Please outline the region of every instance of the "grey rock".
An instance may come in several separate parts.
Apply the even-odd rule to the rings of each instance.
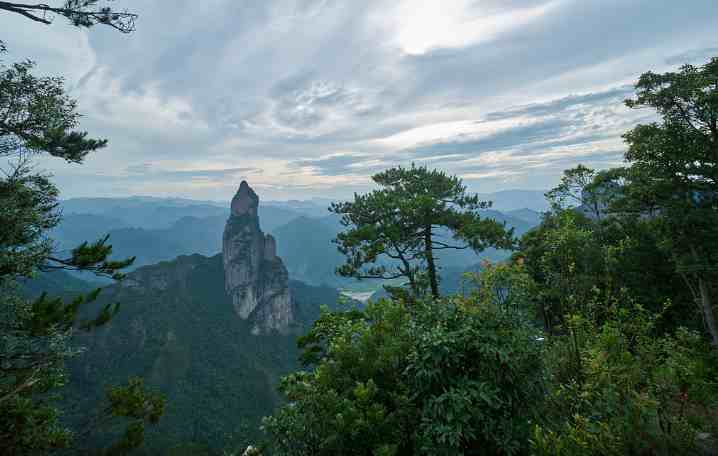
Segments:
[[[260,199],[244,180],[231,202],[231,212],[223,233],[223,256],[226,292],[231,296],[234,309],[239,318],[253,321],[253,334],[260,334],[275,330],[285,334],[295,321],[295,311],[288,284],[288,272],[281,259],[276,254],[276,241],[272,236],[264,234],[260,228],[257,210]]]

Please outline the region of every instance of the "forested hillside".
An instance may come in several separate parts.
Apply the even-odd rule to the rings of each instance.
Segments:
[[[109,287],[103,290],[98,299],[99,303],[121,302],[121,310],[107,326],[77,340],[88,349],[70,363],[70,385],[65,391],[65,422],[81,430],[95,414],[100,415],[105,388],[131,377],[143,377],[147,386],[162,393],[168,402],[162,420],[145,437],[145,454],[156,454],[164,449],[187,446],[199,451],[217,451],[260,438],[259,421],[281,402],[275,388],[281,376],[297,368],[296,335],[304,332],[319,315],[319,305],[333,306],[340,297],[335,289],[311,287],[296,281],[289,284],[299,312],[297,326],[291,335],[251,335],[251,324],[237,318],[225,290],[221,255],[206,257],[194,255],[141,268],[129,275],[122,285]],[[94,429],[85,444],[89,448],[105,446],[117,429]]]

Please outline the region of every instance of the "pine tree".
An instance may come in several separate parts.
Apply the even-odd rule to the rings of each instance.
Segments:
[[[355,195],[353,202],[333,203],[329,211],[342,215],[341,222],[346,229],[337,236],[336,242],[340,251],[347,256],[346,263],[337,269],[340,275],[350,277],[388,279],[406,278],[412,293],[417,296],[427,287],[433,297],[439,298],[437,251],[471,249],[478,253],[489,247],[508,248],[513,247],[513,230],[506,230],[504,226],[492,219],[482,218],[479,211],[490,207],[490,203],[480,201],[477,195],[470,195],[459,177],[413,165],[409,168],[395,167],[371,177],[381,188],[367,194]],[[441,229],[450,231],[453,239],[444,239],[437,234]]]

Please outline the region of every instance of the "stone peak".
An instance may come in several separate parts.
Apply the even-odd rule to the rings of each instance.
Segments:
[[[247,214],[254,216],[257,216],[257,209],[259,201],[259,197],[244,179],[241,183],[239,188],[232,200],[231,205],[231,215],[236,216]]]

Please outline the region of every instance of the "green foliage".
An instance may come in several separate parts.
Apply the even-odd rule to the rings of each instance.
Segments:
[[[222,255],[209,258],[193,255],[141,268],[131,273],[122,283],[104,288],[95,305],[100,307],[120,301],[122,310],[106,325],[89,332],[75,333],[74,342],[91,348],[68,362],[68,380],[60,405],[63,411],[63,422],[73,429],[84,429],[88,414],[102,416],[107,386],[126,383],[127,378],[143,377],[148,388],[164,393],[167,403],[166,411],[157,426],[146,426],[144,444],[136,453],[150,455],[163,454],[173,447],[175,452],[218,454],[224,448],[243,448],[259,441],[261,419],[282,403],[276,388],[281,377],[298,368],[296,335],[304,332],[319,315],[320,304],[332,305],[340,298],[337,290],[326,287],[314,287],[291,280],[289,286],[295,307],[297,323],[290,334],[252,335],[252,322],[237,318],[231,298],[225,293]],[[91,449],[106,448],[123,437],[125,426],[102,426],[89,436],[82,446]],[[93,317],[92,309],[80,307],[80,319]]]
[[[105,412],[108,418],[127,418],[129,421],[121,439],[102,453],[109,455],[116,455],[125,454],[134,449],[139,447],[144,443],[145,429],[145,423],[156,425],[164,413],[165,407],[165,400],[161,395],[153,394],[145,390],[143,379],[135,377],[130,379],[126,386],[119,386],[111,387],[107,393],[109,404]]]
[[[491,219],[481,218],[478,211],[489,207],[490,203],[479,201],[478,196],[468,194],[466,188],[458,177],[424,167],[417,167],[412,164],[411,168],[395,167],[371,177],[381,188],[364,195],[356,194],[353,202],[333,203],[329,210],[342,216],[341,224],[347,229],[337,235],[336,242],[340,251],[347,256],[346,263],[336,270],[340,275],[359,278],[396,279],[402,277],[408,280],[411,293],[417,296],[429,288],[433,297],[439,297],[436,251],[471,248],[478,253],[489,247],[511,248],[513,231]],[[442,240],[436,235],[439,228],[450,231],[454,242]]]
[[[0,358],[0,446],[10,455],[66,446],[70,440],[70,432],[58,423],[58,411],[52,404],[46,393],[64,384],[65,380],[62,368],[64,359],[75,353],[69,348],[67,334],[60,330],[44,327],[41,335],[33,335],[31,330],[35,316],[32,304],[19,295],[12,283],[0,282]]]
[[[536,284],[521,263],[512,263],[508,262],[493,264],[486,261],[482,263],[481,273],[475,274],[469,273],[467,278],[473,278],[476,283],[476,292],[481,302],[488,303],[500,309],[521,314],[529,315],[535,305],[536,295],[538,291]]]
[[[602,306],[585,307],[587,303],[600,297],[605,303],[627,292],[652,312],[662,312],[667,301],[673,303],[667,311],[670,317],[660,321],[660,331],[671,330],[681,325],[697,328],[701,325],[700,318],[681,277],[676,274],[669,255],[661,246],[662,234],[656,227],[654,220],[630,215],[613,215],[591,220],[573,209],[558,209],[546,214],[541,225],[523,236],[513,259],[523,261],[527,272],[540,285],[537,294],[537,313],[541,316],[548,331],[560,331],[565,314],[579,312],[593,319],[606,318]]]
[[[56,211],[58,191],[45,175],[33,174],[28,166],[17,166],[6,178],[0,178],[0,224],[3,228],[0,232],[0,277],[30,276],[38,264],[42,264],[52,251],[52,243],[43,235],[58,223],[60,217]],[[3,139],[0,135],[0,145]]]
[[[604,323],[597,324],[576,313],[568,319],[568,334],[550,338],[546,359],[549,367],[551,388],[542,422],[533,429],[532,443],[534,452],[540,455],[578,455],[673,454],[694,454],[696,434],[700,431],[710,430],[710,424],[716,417],[705,411],[704,406],[715,407],[718,384],[715,380],[718,371],[709,349],[698,333],[680,328],[675,334],[655,337],[655,327],[662,316],[650,312],[626,298],[627,302],[614,302]]]
[[[324,313],[301,343],[304,350],[304,360],[312,369],[285,376],[280,388],[290,402],[264,421],[272,449],[279,455],[366,454],[395,455],[431,454],[464,454],[479,450],[494,453],[518,454],[527,450],[531,418],[543,395],[540,333],[512,306],[501,307],[487,297],[475,296],[420,300],[409,306],[398,300],[383,300],[369,305],[366,310],[341,313]],[[511,294],[518,293],[522,277],[510,286]]]
[[[73,250],[68,259],[54,256],[52,243],[46,234],[58,223],[57,202],[58,192],[47,176],[33,171],[30,160],[34,154],[44,153],[78,163],[90,152],[105,146],[106,140],[88,139],[86,133],[73,130],[78,126],[79,114],[75,112],[76,102],[67,96],[61,78],[37,78],[31,74],[32,62],[26,62],[10,66],[0,65],[0,157],[17,157],[0,181],[0,310],[3,317],[0,322],[0,443],[7,454],[22,454],[61,447],[69,445],[71,434],[58,423],[59,411],[53,407],[54,391],[65,384],[64,361],[78,352],[70,348],[69,341],[76,327],[88,329],[105,324],[117,311],[117,304],[108,304],[93,316],[82,321],[78,318],[81,307],[96,300],[99,290],[75,297],[68,302],[42,294],[31,303],[19,293],[17,282],[31,277],[40,271],[56,269],[86,270],[121,279],[119,270],[131,264],[132,260],[108,261],[111,250],[106,237],[92,244],[84,243]],[[7,2],[0,2],[0,9],[5,9]]]
[[[78,163],[89,153],[107,145],[107,140],[88,139],[86,132],[76,131],[80,116],[76,111],[77,102],[66,95],[63,79],[54,77],[36,77],[31,72],[35,64],[29,61],[15,64],[8,67],[3,66],[0,75],[0,128],[0,156],[13,155],[23,152],[44,153]]]
[[[646,73],[637,81],[637,97],[625,103],[632,108],[649,107],[655,109],[660,116],[660,122],[637,126],[623,136],[629,147],[625,157],[629,165],[620,175],[625,181],[623,196],[612,207],[613,212],[636,213],[653,216],[656,229],[661,233],[661,246],[670,256],[672,262],[700,307],[712,345],[718,350],[718,324],[716,320],[714,299],[718,267],[718,212],[716,208],[718,200],[718,96],[718,57],[701,67],[685,66],[678,71],[662,74]]]

